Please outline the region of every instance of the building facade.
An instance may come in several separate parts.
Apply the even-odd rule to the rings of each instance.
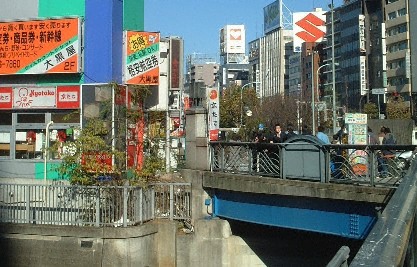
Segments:
[[[124,31],[129,30],[142,31],[144,26],[144,2],[133,0],[118,1],[104,0],[76,0],[72,1],[58,0],[27,0],[12,2],[5,0],[0,0],[0,6],[7,7],[0,9],[0,22],[2,26],[2,40],[0,44],[0,88],[0,177],[45,179],[46,173],[46,157],[50,157],[50,163],[58,163],[64,151],[56,151],[47,156],[44,148],[57,142],[64,143],[77,137],[76,129],[82,127],[87,120],[98,115],[100,103],[107,99],[112,99],[112,84],[123,84],[123,47]],[[48,162],[48,179],[57,179],[57,174]],[[7,59],[11,64],[3,65]]]

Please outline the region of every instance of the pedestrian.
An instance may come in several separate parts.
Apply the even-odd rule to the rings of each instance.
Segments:
[[[367,143],[371,145],[374,145],[379,144],[379,141],[376,135],[368,125],[368,135],[367,133],[368,138]]]
[[[297,136],[297,134],[298,133],[294,132],[294,128],[292,123],[288,123],[287,126],[287,132],[285,134],[285,140],[283,141],[286,141],[295,136]]]
[[[305,135],[311,135],[312,133],[308,126],[307,125],[303,125],[302,130],[302,134]]]
[[[260,155],[265,149],[266,148],[260,144],[268,142],[267,141],[267,139],[265,135],[262,130],[258,130],[260,131],[254,133],[253,137],[253,141],[255,144],[253,148],[252,149],[252,170],[255,171],[259,170],[260,171],[263,169],[260,163],[261,163],[259,159]]]
[[[280,123],[276,123],[274,127],[274,131],[271,137],[270,138],[270,143],[281,143],[285,140],[286,136],[285,132],[282,131]]]
[[[331,144],[328,136],[324,133],[325,129],[326,128],[322,125],[319,125],[318,127],[318,131],[316,135],[316,137],[326,144]]]
[[[382,177],[386,177],[389,173],[388,167],[390,162],[394,160],[395,154],[395,150],[392,150],[385,148],[380,151],[380,153],[378,157],[378,170],[381,178]],[[382,136],[382,145],[395,145],[396,143],[396,139],[392,133],[391,134],[390,128],[382,126],[381,129],[380,136]]]
[[[346,125],[343,121],[342,123],[341,121],[340,128],[336,134],[337,136],[338,143],[341,144],[343,143],[343,137],[347,134],[347,130]]]

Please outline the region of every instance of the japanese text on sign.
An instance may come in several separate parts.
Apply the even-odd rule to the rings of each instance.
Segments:
[[[126,31],[126,43],[124,75],[125,84],[159,85],[159,39],[160,41],[159,33]]]
[[[0,74],[33,74],[56,73],[73,73],[79,71],[79,46],[80,24],[78,18],[71,18],[67,19],[57,19],[9,22],[0,22]]]

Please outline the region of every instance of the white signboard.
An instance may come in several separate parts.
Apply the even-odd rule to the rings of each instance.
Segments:
[[[360,91],[361,95],[363,95],[367,94],[367,88],[366,71],[366,56],[360,56]]]
[[[226,50],[221,52],[229,53],[233,53],[244,54],[245,52],[245,30],[244,25],[226,25],[225,30],[221,31],[221,32],[224,36],[220,39],[224,41],[224,43],[220,45],[222,45],[226,48]]]
[[[208,109],[209,115],[208,113],[209,121],[209,139],[210,141],[214,141],[218,140],[219,128],[220,119],[219,108],[219,94],[217,89],[215,88],[209,88],[208,91],[208,95],[209,105]]]
[[[322,10],[321,12],[301,12],[293,13],[293,34],[294,52],[300,52],[301,50],[302,43],[307,42],[315,43],[317,42],[321,42],[326,32],[326,27],[325,25],[326,21],[325,14]]]
[[[365,30],[365,16],[363,15],[359,15],[359,38],[360,52],[366,52],[366,47]]]
[[[56,87],[13,87],[13,108],[19,109],[34,108],[56,108]]]

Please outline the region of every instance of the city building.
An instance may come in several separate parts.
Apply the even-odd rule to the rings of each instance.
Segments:
[[[410,101],[413,93],[412,79],[416,74],[416,70],[411,66],[417,62],[415,53],[417,48],[415,36],[412,44],[413,36],[417,35],[417,24],[412,22],[417,14],[417,6],[416,1],[408,0],[386,0],[384,3],[385,30],[386,56],[386,82],[387,94],[398,93],[407,101]],[[416,106],[410,105],[413,110]]]
[[[249,68],[250,68],[246,54],[246,38],[244,25],[225,25],[220,31],[220,63],[218,75],[219,87],[221,91],[233,84],[236,84],[242,86],[249,82]]]
[[[84,126],[87,120],[98,117],[101,111],[101,104],[108,100],[115,102],[116,85],[125,85],[142,84],[157,85],[159,81],[158,61],[159,53],[151,53],[147,59],[146,69],[138,59],[137,48],[138,41],[146,40],[148,45],[157,50],[153,44],[159,42],[159,33],[137,33],[144,30],[144,0],[130,0],[118,1],[106,0],[96,1],[76,0],[72,1],[60,0],[25,0],[13,2],[6,0],[0,0],[0,11],[0,134],[0,177],[39,179],[56,179],[58,174],[51,163],[59,164],[66,141],[77,139],[77,129]],[[57,142],[62,143],[58,152],[45,153],[45,148]],[[128,164],[137,164],[143,155],[135,154],[129,155]],[[138,129],[135,142],[143,129]],[[133,46],[124,46],[126,42]],[[48,156],[51,160],[46,164]],[[127,62],[126,57],[132,62]]]

